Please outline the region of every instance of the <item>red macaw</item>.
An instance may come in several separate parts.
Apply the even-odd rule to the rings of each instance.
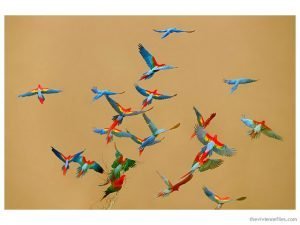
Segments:
[[[89,160],[87,160],[85,156],[80,156],[73,161],[77,162],[80,166],[77,169],[77,176],[78,178],[86,174],[89,169],[92,169],[99,173],[103,173],[104,171],[104,170],[97,162]]]
[[[109,194],[120,191],[122,189],[126,175],[123,174],[120,178],[117,179],[112,181],[110,186],[106,189],[105,193],[101,200],[102,200],[108,196]]]
[[[216,116],[216,113],[212,113],[209,118],[205,120],[201,114],[196,108],[197,107],[193,107],[194,110],[197,118],[198,125],[204,128],[206,128],[214,117]],[[195,131],[191,136],[191,138],[195,137],[196,135]]]

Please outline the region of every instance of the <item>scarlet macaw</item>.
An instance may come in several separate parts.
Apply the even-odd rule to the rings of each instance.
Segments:
[[[139,48],[139,52],[143,58],[150,69],[151,70],[149,70],[143,74],[143,76],[139,79],[141,80],[145,79],[149,79],[153,77],[155,73],[161,70],[166,70],[176,68],[178,68],[170,65],[160,64],[158,64],[154,56],[153,56],[146,50],[142,44],[139,44],[138,46]]]
[[[78,178],[86,174],[89,169],[92,169],[96,171],[97,172],[102,174],[104,171],[102,167],[97,162],[89,160],[87,160],[85,156],[81,156],[75,159],[74,158],[74,162],[76,162],[80,165],[77,169],[77,176]]]
[[[157,90],[152,90],[154,91],[144,89],[136,84],[135,83],[135,87],[138,92],[142,95],[146,97],[148,97],[147,98],[143,100],[142,107],[143,110],[146,106],[151,104],[153,99],[160,100],[168,99],[173,97],[177,96],[177,94],[171,95],[166,95],[158,93]]]
[[[163,179],[164,183],[167,185],[167,189],[164,190],[158,193],[157,197],[165,197],[169,196],[172,192],[177,191],[179,191],[179,188],[183,185],[190,181],[193,177],[193,174],[191,174],[180,181],[174,185],[164,176],[157,172],[159,176]]]
[[[110,186],[106,189],[105,193],[101,200],[102,200],[108,196],[109,194],[120,191],[122,188],[126,175],[123,174],[120,178],[117,179],[112,181]]]
[[[150,129],[152,133],[153,134],[144,139],[141,139],[136,136],[132,134],[131,135],[131,139],[135,142],[140,145],[138,149],[139,151],[139,155],[141,155],[146,147],[149,146],[153,145],[162,141],[164,139],[156,140],[157,136],[165,132],[178,128],[180,125],[180,123],[178,123],[174,126],[168,129],[158,129],[156,126],[149,118],[145,113],[143,113],[143,117],[145,121]],[[128,130],[126,131],[130,133]]]
[[[115,128],[113,129],[112,129],[109,135],[106,139],[107,139],[107,143],[111,142],[113,140],[113,136],[120,137],[120,138],[125,137],[129,137],[130,139],[131,135],[131,134],[125,131],[120,130],[116,128]],[[104,128],[100,129],[96,128],[95,127],[94,132],[101,135],[108,134],[109,128]]]
[[[43,87],[39,84],[38,87],[30,91],[23,94],[18,95],[18,97],[26,97],[36,95],[38,96],[38,100],[39,100],[41,104],[43,104],[45,100],[44,94],[51,94],[60,93],[61,91],[61,90],[45,88]]]
[[[220,155],[225,156],[232,156],[235,154],[236,150],[228,147],[228,146],[222,143],[217,139],[217,135],[213,136],[212,136],[206,132],[203,128],[198,125],[195,126],[195,131],[198,139],[204,146],[201,151],[201,153],[208,152],[209,156],[212,154],[212,150],[213,151]]]
[[[93,101],[97,100],[103,96],[104,94],[105,96],[112,95],[121,94],[125,93],[125,91],[121,92],[114,92],[107,90],[100,90],[96,87],[94,87],[90,90],[95,94],[96,94],[93,99]]]
[[[215,194],[210,190],[206,187],[203,187],[203,190],[205,194],[209,199],[218,204],[216,208],[214,209],[222,209],[220,208],[224,205],[223,204],[234,201],[241,201],[246,199],[246,197],[241,197],[234,199],[233,199],[229,197],[221,197]]]
[[[214,117],[216,116],[216,113],[212,113],[208,119],[204,120],[203,116],[201,114],[197,108],[195,107],[192,108],[194,109],[197,119],[198,125],[204,128],[206,128]],[[195,131],[191,136],[192,139],[196,134]]]
[[[52,148],[52,152],[62,161],[64,162],[64,165],[62,167],[63,175],[66,175],[67,171],[69,168],[69,166],[71,162],[75,162],[81,155],[84,151],[79,152],[73,155],[65,156],[65,155],[61,153],[53,147],[50,148]]]
[[[132,112],[131,108],[125,108],[108,96],[106,96],[106,98],[112,107],[118,114],[118,115],[113,116],[113,122],[109,128],[107,132],[107,141],[109,144],[110,140],[110,133],[116,126],[121,124],[122,122],[124,117],[129,116],[133,116],[138,115],[145,112],[149,111],[153,109],[153,107],[147,110],[133,111]]]
[[[188,31],[175,28],[166,28],[168,29],[160,30],[153,29],[153,31],[160,33],[164,33],[163,34],[161,37],[161,39],[162,39],[168,36],[169,34],[174,33],[183,33],[181,32],[190,33],[195,32],[195,30]]]
[[[277,134],[270,128],[265,124],[265,121],[261,121],[261,122],[254,120],[245,118],[245,116],[242,116],[241,121],[247,126],[251,128],[251,129],[248,133],[249,135],[252,139],[257,138],[259,137],[261,133],[262,133],[269,137],[279,140],[283,140],[282,137]]]
[[[231,85],[233,85],[231,89],[231,93],[232,93],[238,88],[239,84],[246,84],[254,82],[258,81],[257,80],[246,78],[240,78],[238,79],[224,79],[224,83]]]

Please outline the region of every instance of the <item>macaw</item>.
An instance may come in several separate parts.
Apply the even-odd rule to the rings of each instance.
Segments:
[[[168,129],[158,129],[156,126],[149,118],[145,113],[143,113],[143,117],[145,121],[150,129],[152,133],[153,134],[144,139],[139,138],[136,136],[132,134],[131,135],[131,139],[135,142],[140,145],[138,149],[139,151],[139,153],[140,157],[146,147],[149,146],[156,144],[162,141],[163,139],[163,138],[159,140],[156,139],[158,135],[159,135],[165,132],[178,128],[180,125],[180,123],[178,123],[174,126]],[[126,131],[130,133],[128,130]]]
[[[109,143],[113,140],[113,136],[120,137],[120,138],[125,137],[129,137],[130,139],[131,135],[131,134],[125,131],[120,130],[116,128],[115,128],[113,129],[112,129],[109,135],[109,136],[106,137],[107,143]],[[100,129],[96,128],[95,127],[94,132],[101,135],[108,134],[109,128],[104,128]]]
[[[105,193],[101,200],[102,200],[108,196],[109,194],[120,191],[122,188],[126,175],[123,174],[120,178],[117,179],[112,181],[110,186],[106,189]]]
[[[162,175],[158,172],[157,172],[159,176],[163,179],[164,183],[167,185],[167,189],[164,190],[158,193],[157,197],[165,197],[169,196],[172,192],[177,191],[179,191],[179,188],[183,185],[190,181],[193,177],[193,174],[191,174],[183,179],[177,183],[173,185],[166,177]]]
[[[102,174],[104,171],[104,170],[97,162],[93,161],[87,160],[85,156],[81,156],[75,159],[74,158],[74,162],[76,162],[80,165],[77,169],[77,176],[78,178],[86,174],[89,169],[92,169],[96,171],[97,172]]]
[[[61,91],[61,90],[45,88],[43,87],[39,84],[38,83],[38,87],[30,91],[23,94],[18,95],[18,97],[26,97],[30,96],[37,95],[38,99],[39,100],[41,104],[43,104],[45,100],[44,94],[51,94],[60,93]]]
[[[154,29],[152,30],[159,33],[163,33],[163,36],[162,34],[161,39],[163,39],[169,35],[169,34],[174,33],[181,33],[183,32],[188,33],[192,33],[196,31],[194,30],[188,31],[182,30],[175,28],[166,28],[168,29],[160,30]]]
[[[139,79],[141,80],[145,79],[149,79],[153,77],[155,73],[161,70],[165,70],[177,68],[173,66],[164,64],[158,64],[154,56],[153,56],[144,48],[142,44],[140,44],[138,45],[139,49],[139,52],[143,58],[150,69],[151,70],[149,70],[143,74],[143,76]]]
[[[246,78],[240,78],[238,79],[224,79],[224,83],[231,85],[233,85],[231,89],[231,93],[232,93],[237,89],[240,84],[246,84],[250,83],[258,81],[257,80]]]
[[[95,94],[96,94],[93,99],[93,101],[95,101],[102,97],[103,95],[107,96],[112,95],[121,94],[125,93],[125,91],[121,92],[114,92],[107,90],[100,90],[96,87],[94,87],[90,90]]]
[[[194,110],[197,118],[198,125],[204,128],[206,128],[214,117],[216,116],[216,113],[212,113],[208,119],[204,120],[203,116],[201,114],[196,108],[197,107],[193,107]],[[192,139],[195,135],[196,137],[196,133],[194,132],[191,136]]]
[[[235,149],[231,148],[230,148],[226,145],[222,143],[217,139],[217,135],[213,136],[212,136],[206,132],[203,128],[198,125],[195,126],[195,130],[198,140],[204,145],[206,145],[201,149],[201,153],[208,152],[208,155],[211,156],[212,152],[213,151],[218,154],[223,156],[227,156],[229,157],[234,155],[236,151]]]
[[[221,159],[212,159],[208,158],[208,152],[203,153],[199,152],[198,152],[194,160],[191,168],[189,172],[182,176],[181,178],[183,178],[189,175],[194,173],[198,168],[199,172],[203,172],[210,169],[214,169],[218,167],[223,164],[223,160]]]
[[[121,124],[123,120],[124,117],[129,116],[133,116],[138,115],[145,112],[149,111],[153,109],[153,107],[149,108],[148,110],[132,111],[131,108],[125,108],[108,96],[106,96],[107,101],[109,102],[112,107],[118,114],[118,115],[113,116],[112,121],[113,119],[113,122],[109,128],[107,132],[107,141],[109,144],[110,140],[110,134],[111,132],[116,126]]]
[[[153,99],[160,100],[168,99],[173,97],[177,96],[177,94],[171,95],[172,96],[168,95],[160,94],[156,89],[154,90],[153,91],[144,89],[136,84],[135,83],[135,87],[138,92],[142,95],[146,97],[148,97],[147,98],[143,100],[142,107],[143,110],[146,106],[151,104]]]
[[[205,194],[209,199],[218,204],[216,208],[214,209],[221,209],[223,205],[223,204],[234,201],[241,201],[246,199],[246,197],[241,197],[234,199],[233,199],[229,197],[221,197],[215,194],[210,190],[206,187],[203,187],[203,190]]]
[[[261,133],[262,133],[269,137],[279,140],[283,140],[282,137],[277,134],[270,128],[265,124],[265,121],[261,121],[261,122],[254,120],[245,118],[245,116],[242,116],[241,121],[247,126],[251,128],[251,129],[248,133],[249,135],[252,139],[257,138],[259,137]]]
[[[84,151],[81,151],[73,155],[71,155],[65,156],[65,155],[61,153],[53,147],[50,148],[52,148],[52,152],[62,161],[64,162],[64,165],[62,167],[63,175],[66,175],[67,171],[69,168],[69,166],[71,162],[75,162],[81,155]]]

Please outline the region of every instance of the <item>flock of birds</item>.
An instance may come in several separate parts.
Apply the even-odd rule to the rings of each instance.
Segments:
[[[163,100],[173,98],[176,94],[170,95],[158,93],[158,90],[147,90],[136,84],[134,89],[145,98],[142,102],[140,110],[134,110],[124,107],[114,100],[111,96],[126,93],[124,92],[115,92],[108,90],[101,90],[94,86],[91,90],[95,95],[93,98],[94,102],[104,96],[108,102],[117,114],[112,117],[113,123],[106,128],[95,128],[94,133],[102,135],[106,135],[106,142],[111,143],[114,138],[128,138],[138,144],[138,150],[140,157],[146,148],[159,143],[165,138],[158,138],[161,134],[180,127],[180,122],[168,129],[159,129],[145,113],[153,109],[153,107],[146,109],[145,108],[152,104],[152,100]],[[205,119],[199,111],[194,107],[197,120],[197,124],[191,137],[192,138],[196,136],[203,146],[196,156],[189,171],[181,177],[178,182],[174,184],[164,176],[157,172],[167,186],[164,190],[158,193],[157,197],[165,197],[178,190],[183,185],[189,182],[193,178],[195,171],[203,172],[216,168],[223,164],[223,160],[211,158],[214,153],[223,156],[229,157],[234,155],[236,150],[226,145],[219,141],[217,135],[211,135],[206,131],[208,126],[217,113],[212,113],[209,118]],[[79,165],[77,169],[77,177],[82,177],[91,169],[99,173],[105,173],[107,176],[105,183],[98,185],[103,186],[109,185],[105,191],[101,200],[113,193],[118,192],[122,189],[127,171],[136,166],[137,162],[132,159],[126,158],[117,147],[115,142],[115,159],[111,166],[110,171],[104,171],[100,164],[92,160],[87,160],[82,151],[75,154],[66,156],[53,147],[52,152],[63,162],[62,171],[65,176],[71,164],[76,163]],[[124,118],[134,116],[140,115],[141,113],[151,132],[148,137],[141,138],[133,134],[127,130],[123,131],[117,128],[121,125]],[[160,71],[177,68],[174,66],[158,63],[153,55],[140,43],[138,47],[140,54],[150,69],[142,75],[139,80],[145,80],[150,79]],[[283,139],[266,125],[264,121],[258,121],[242,116],[241,121],[249,128],[248,135],[253,139],[258,138],[261,133],[269,137],[281,140]],[[216,194],[204,185],[203,190],[205,195],[214,202],[217,203],[216,209],[220,209],[225,203],[244,200],[246,197],[233,198],[229,197],[222,197]],[[44,95],[60,93],[61,90],[45,88],[38,84],[38,87],[26,93],[19,95],[19,97],[25,97],[37,95],[39,101],[42,105],[46,99]],[[246,78],[241,78],[237,79],[225,79],[224,83],[232,86],[230,93],[236,91],[239,85],[255,82],[258,80]],[[175,28],[170,28],[163,30],[153,30],[162,34],[161,39],[168,37],[171,33],[191,33],[195,30],[189,31],[182,30]]]

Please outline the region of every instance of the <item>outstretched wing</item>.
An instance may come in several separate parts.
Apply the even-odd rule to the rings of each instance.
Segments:
[[[142,144],[143,140],[140,138],[134,135],[127,130],[127,132],[132,136],[130,138],[135,142],[138,144]]]
[[[97,133],[101,135],[107,134],[108,129],[102,129],[104,128],[100,129],[96,128],[93,130],[96,134]]]
[[[206,187],[205,186],[202,188],[206,196],[210,199],[215,202],[217,202],[216,197],[215,199],[215,194],[210,190]]]
[[[61,91],[62,90],[53,89],[43,88],[42,91],[43,94],[49,94],[60,93]]]
[[[154,29],[152,30],[156,32],[163,33],[167,31],[168,30],[161,30]]]
[[[195,132],[199,141],[204,145],[208,145],[207,144],[209,141],[208,137],[207,139],[207,134],[206,132],[201,126],[197,125],[195,127]]]
[[[112,129],[112,134],[118,137],[131,137],[131,134],[127,132],[116,129],[114,129],[113,131]]]
[[[25,97],[32,96],[37,94],[37,91],[35,90],[31,90],[33,91],[28,92],[18,95],[18,97]]]
[[[172,184],[166,177],[162,175],[157,171],[158,175],[162,178],[160,179],[163,179],[164,183],[166,184],[169,189],[171,189],[173,185]]]
[[[129,113],[126,113],[126,116],[132,116],[141,114],[149,111],[153,109],[153,107],[150,108],[146,110],[134,111],[133,111]]]
[[[188,176],[181,180],[181,181],[177,183],[173,186],[175,190],[176,189],[179,189],[179,187],[185,184],[190,181],[193,177],[193,174],[189,174]]]
[[[73,159],[73,162],[75,162],[79,164],[81,166],[84,164],[83,159],[83,158],[81,155]]]
[[[196,115],[198,124],[202,127],[204,126],[204,119],[200,112],[199,113],[199,109],[198,111],[196,107],[193,107],[194,110]]]
[[[171,98],[177,96],[177,94],[172,95],[168,95],[158,94],[159,95],[154,95],[153,98],[158,100],[162,100]]]
[[[135,167],[136,165],[136,161],[135,160],[129,159],[127,158],[123,168],[124,172],[128,171],[129,169]]]
[[[118,103],[112,99],[112,98],[107,95],[105,95],[105,96],[107,100],[115,111],[119,114],[123,114],[122,108],[119,103]]]
[[[82,153],[84,152],[84,150],[79,152],[75,154],[74,154],[70,161],[70,162],[74,162],[80,158]]]
[[[226,156],[229,157],[233,156],[236,152],[236,150],[232,148],[230,148],[226,145],[221,145],[215,144],[214,148],[213,146],[213,151],[222,156]]]
[[[153,69],[151,68],[155,67],[155,65],[153,59],[154,57],[146,50],[142,44],[140,44],[138,45],[139,49],[139,52],[147,64],[150,69]]]
[[[141,87],[136,84],[135,83],[135,87],[138,92],[142,95],[147,97],[149,94],[146,89],[141,88]]]
[[[99,173],[103,173],[104,171],[102,167],[100,166],[101,165],[96,162],[95,162],[91,164],[90,163],[89,168],[94,170]]]
[[[65,162],[66,160],[65,159],[66,157],[61,153],[53,147],[51,147],[52,148],[52,152],[62,161]]]
[[[143,113],[143,117],[145,121],[150,129],[153,135],[156,134],[156,133],[158,129],[155,125],[149,118],[145,113]]]
[[[221,159],[208,159],[206,163],[205,163],[199,167],[199,172],[203,172],[208,170],[211,169],[211,170],[216,168],[223,164],[224,161]]]
[[[254,121],[254,120],[246,118],[245,118],[244,114],[241,119],[242,122],[247,126],[251,128],[255,128],[256,124]]]
[[[266,129],[262,129],[262,133],[263,133],[268,136],[275,139],[279,140],[283,140],[281,136],[277,134],[272,130],[269,128],[264,128]]]

